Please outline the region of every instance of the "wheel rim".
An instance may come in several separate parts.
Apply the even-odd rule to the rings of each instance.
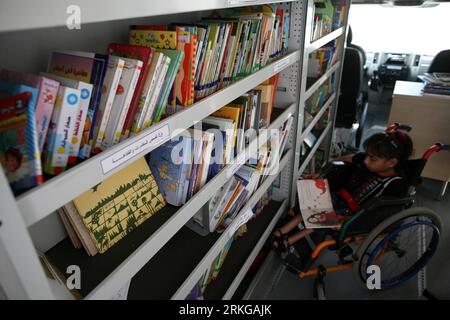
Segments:
[[[380,240],[379,237],[375,238],[367,248],[364,255],[368,260],[361,259],[359,266],[359,274],[362,279],[366,279],[366,267],[374,264],[380,266],[381,276],[388,274],[381,282],[381,289],[387,289],[398,285],[416,275],[428,262],[436,251],[439,240],[439,228],[431,221],[427,221],[421,220],[427,217],[419,217],[415,216],[412,222],[403,223],[398,227],[391,231]],[[425,242],[429,238],[429,243],[425,247],[422,254],[418,258],[419,247],[410,242],[411,237],[416,229],[419,233],[420,227],[425,234]],[[415,253],[417,259],[411,260],[410,256]],[[428,234],[423,231],[426,227]],[[386,255],[390,260],[385,259]],[[372,245],[376,243],[374,247]]]

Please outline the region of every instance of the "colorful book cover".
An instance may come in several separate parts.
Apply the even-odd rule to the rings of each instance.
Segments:
[[[177,31],[152,30],[147,29],[145,30],[135,29],[131,29],[129,33],[130,44],[134,45],[152,47],[156,49],[177,49]],[[142,26],[135,26],[136,28],[140,28]]]
[[[305,223],[305,227],[310,228],[330,228],[339,226],[340,224],[338,217],[333,208],[330,191],[327,179],[306,179],[297,181],[297,188],[301,213]]]
[[[20,83],[38,89],[38,93],[37,102],[35,108],[36,124],[40,151],[42,152],[50,121],[55,101],[59,86],[58,82],[48,78],[31,74],[2,69],[0,73],[0,79],[16,83]]]
[[[55,175],[65,170],[68,163],[69,153],[71,146],[71,141],[75,129],[75,125],[79,110],[80,98],[80,90],[71,88],[64,86],[60,86],[54,108],[43,156],[44,162],[44,172],[51,175]]]
[[[48,72],[53,74],[71,79],[93,84],[92,96],[89,107],[83,130],[82,138],[80,142],[79,159],[85,159],[90,157],[93,144],[94,124],[102,93],[102,86],[108,63],[108,56],[99,54],[83,52],[68,51],[62,52],[52,52],[49,61]]]
[[[108,66],[103,83],[101,100],[95,116],[93,152],[95,154],[101,152],[101,144],[103,140],[106,128],[116,94],[120,79],[125,63],[124,59],[114,56],[109,56],[108,62]]]
[[[73,200],[74,203],[80,215],[100,253],[103,253],[114,245],[146,220],[152,216],[165,206],[165,202],[163,198],[144,158],[141,158],[125,168],[104,180]]]
[[[219,118],[228,119],[232,120],[234,123],[234,127],[231,142],[232,140],[232,144],[233,152],[236,146],[237,137],[237,133],[239,121],[240,109],[236,107],[229,106],[225,106],[213,113],[211,116]]]
[[[177,72],[181,64],[181,62],[184,56],[184,52],[182,51],[162,49],[157,49],[157,51],[162,52],[166,56],[168,56],[171,60],[163,85],[163,87],[159,97],[155,111],[155,114],[153,118],[153,122],[159,122],[163,113],[165,110],[167,103],[169,94],[173,85]]]
[[[111,106],[111,111],[105,131],[105,135],[101,143],[100,148],[104,150],[118,143],[120,140],[124,123],[133,97],[136,86],[142,67],[142,61],[123,57],[121,59],[125,62],[121,75],[112,107]]]
[[[78,115],[76,119],[74,132],[71,141],[69,153],[68,164],[72,165],[76,164],[79,154],[80,146],[81,142],[87,115],[92,96],[93,85],[85,82],[70,79],[46,73],[40,73],[47,77],[58,81],[61,85],[69,87],[80,90],[80,101],[79,106]]]
[[[166,63],[170,63],[163,54],[159,52],[155,52],[152,60],[151,65],[143,86],[141,97],[139,101],[137,109],[133,119],[131,130],[132,133],[137,133],[141,131],[144,124],[146,113],[147,113],[155,91],[155,88],[162,73],[161,71]]]
[[[159,189],[168,203],[175,206],[181,206],[183,202],[183,197],[185,188],[188,188],[189,178],[188,173],[191,172],[192,160],[193,139],[188,136],[180,135],[175,138],[167,142],[150,153],[148,163],[158,185]]]
[[[108,53],[112,55],[139,60],[143,62],[142,70],[139,76],[134,93],[123,127],[121,141],[129,136],[133,124],[133,120],[137,111],[141,99],[146,100],[146,93],[144,88],[149,72],[155,58],[155,50],[154,48],[124,44],[109,44],[108,49]]]
[[[162,64],[162,67],[159,72],[155,78],[155,84],[150,96],[150,102],[146,111],[144,115],[144,121],[142,125],[142,129],[143,128],[149,127],[152,123],[158,101],[162,91],[166,76],[170,66],[171,60],[168,56],[164,56]]]
[[[11,97],[0,100],[0,161],[4,169],[4,172],[15,194],[17,194],[30,188],[42,183],[42,170],[38,143],[36,131],[36,121],[34,115],[34,108],[28,104],[31,95],[28,91]]]

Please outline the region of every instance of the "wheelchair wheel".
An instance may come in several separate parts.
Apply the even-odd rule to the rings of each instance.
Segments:
[[[440,217],[433,211],[427,208],[419,207],[415,207],[400,212],[386,219],[371,231],[358,249],[354,256],[353,271],[354,275],[359,283],[365,288],[367,288],[367,268],[372,265],[377,265],[380,269],[380,285],[381,289],[387,289],[399,285],[416,275],[429,261],[437,249],[442,228],[442,223]]]

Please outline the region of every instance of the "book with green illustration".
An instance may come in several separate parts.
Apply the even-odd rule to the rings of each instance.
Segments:
[[[103,253],[119,241],[143,222],[165,206],[165,201],[144,158],[141,158],[122,170],[116,173],[90,189],[73,200],[73,201],[99,252]]]

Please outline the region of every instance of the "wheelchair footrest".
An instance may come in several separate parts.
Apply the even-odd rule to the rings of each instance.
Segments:
[[[312,250],[308,243],[305,239],[302,239],[290,247],[286,255],[283,259],[283,261],[286,266],[288,270],[294,273],[303,272],[307,271],[311,266],[314,260],[311,257]]]

